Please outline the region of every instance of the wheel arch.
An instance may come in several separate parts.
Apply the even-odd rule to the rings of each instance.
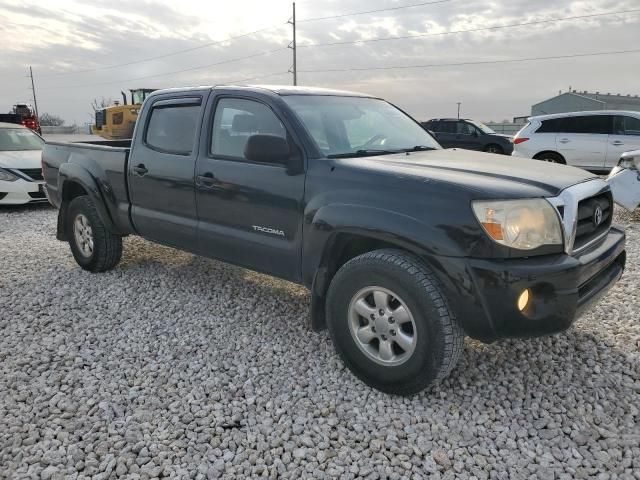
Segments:
[[[113,231],[116,230],[112,219],[109,213],[105,207],[103,198],[97,182],[86,169],[74,164],[67,163],[60,167],[58,178],[58,190],[60,193],[60,205],[58,214],[56,238],[63,241],[68,240],[65,228],[68,206],[73,199],[79,196],[86,195],[92,199],[100,216],[101,219],[107,227]]]
[[[547,149],[539,152],[535,154],[532,158],[535,159],[539,160],[544,154],[552,154],[560,158],[563,164],[567,165],[566,164],[566,160],[563,155],[556,151]]]
[[[419,247],[407,239],[356,229],[346,229],[333,232],[327,241],[315,273],[311,287],[311,299],[310,324],[313,331],[320,331],[326,329],[326,322],[325,299],[330,283],[340,267],[352,259],[367,252],[383,249],[394,249],[404,251],[418,256],[423,253]]]

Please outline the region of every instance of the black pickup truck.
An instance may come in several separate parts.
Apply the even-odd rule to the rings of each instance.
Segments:
[[[263,272],[307,286],[311,291],[310,325],[315,331],[328,327],[333,343],[347,366],[367,384],[389,393],[412,394],[449,374],[463,349],[464,334],[488,343],[501,338],[538,336],[565,330],[589,304],[599,298],[621,276],[625,263],[625,233],[612,225],[613,203],[607,183],[584,171],[565,166],[462,150],[445,150],[412,118],[382,99],[359,94],[311,88],[219,86],[156,91],[145,100],[131,141],[86,143],[47,143],[42,156],[49,201],[59,208],[57,239],[68,242],[79,266],[95,273],[113,268],[122,256],[122,237],[132,233],[163,244]]]

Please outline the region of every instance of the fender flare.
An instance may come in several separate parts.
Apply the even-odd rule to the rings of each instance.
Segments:
[[[439,248],[432,248],[432,244],[423,240],[437,232],[434,228],[414,218],[401,213],[380,208],[348,204],[332,204],[318,208],[307,225],[303,249],[303,276],[305,284],[311,285],[310,327],[315,331],[322,330],[325,325],[325,310],[324,301],[333,272],[330,264],[338,236],[342,234],[359,236],[410,252],[422,258],[434,255],[456,255],[450,251],[446,252]]]
[[[108,211],[105,206],[103,195],[98,182],[87,169],[79,165],[71,163],[66,163],[60,166],[58,174],[58,190],[61,200],[58,217],[56,239],[65,241],[68,240],[65,230],[66,217],[68,206],[71,200],[66,193],[73,183],[81,186],[93,202],[101,219],[107,228],[112,231],[117,232],[117,229]]]

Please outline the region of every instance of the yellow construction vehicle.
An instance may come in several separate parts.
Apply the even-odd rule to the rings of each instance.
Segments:
[[[131,139],[135,124],[142,104],[146,98],[155,89],[130,89],[131,97],[130,103],[127,102],[126,94],[122,91],[123,105],[119,104],[119,102],[95,112],[95,124],[91,126],[91,132],[104,138],[110,140]]]

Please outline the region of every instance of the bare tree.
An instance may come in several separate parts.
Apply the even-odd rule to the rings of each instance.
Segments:
[[[94,112],[101,110],[105,108],[114,104],[114,102],[112,98],[101,97],[100,99],[96,98],[93,100],[91,105]]]
[[[41,126],[60,126],[64,125],[64,120],[59,116],[47,113],[40,114],[39,121]]]

